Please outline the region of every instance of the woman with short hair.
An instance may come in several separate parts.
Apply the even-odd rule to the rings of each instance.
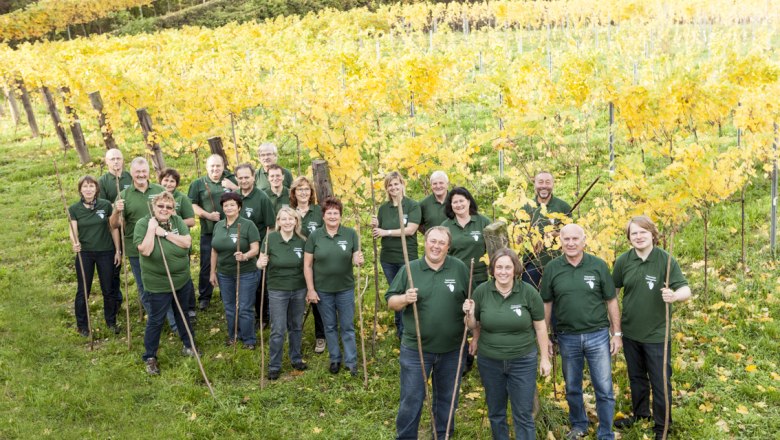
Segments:
[[[479,213],[477,203],[468,190],[462,187],[455,187],[448,194],[445,200],[445,215],[449,218],[441,224],[450,230],[452,237],[449,254],[463,261],[468,267],[472,258],[474,259],[474,269],[472,287],[473,288],[488,280],[487,264],[481,259],[486,253],[486,246],[483,231],[490,224],[490,220]]]

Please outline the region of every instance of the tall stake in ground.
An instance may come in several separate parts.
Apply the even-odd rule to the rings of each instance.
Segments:
[[[87,327],[89,335],[90,345],[90,351],[92,351],[94,347],[94,342],[89,311],[88,294],[88,288],[86,281],[85,271],[80,250],[77,254],[77,258],[79,263],[83,285],[83,293],[84,297],[87,321]],[[78,234],[73,225],[73,221],[70,215],[65,197],[60,175],[57,165],[56,160],[53,160],[54,167],[56,172],[61,198],[68,222],[69,228],[74,245],[79,244]],[[104,300],[107,293],[104,291]]]
[[[372,235],[373,247],[373,272],[375,292],[374,311],[372,341],[372,358],[375,358],[375,347],[377,335],[378,312],[379,302],[379,292],[378,269],[378,259],[377,238]],[[377,213],[373,175],[373,169],[371,169],[369,174],[370,174],[371,197],[372,203],[372,216],[376,217]]]
[[[413,281],[410,266],[406,240],[405,227],[402,202],[403,202],[403,193],[396,198],[399,219],[400,235],[402,244],[402,248],[409,289],[414,289]],[[424,400],[428,399],[427,375],[426,372],[420,332],[419,317],[416,302],[412,303],[418,352],[421,368],[421,372],[423,377],[424,391]],[[431,420],[431,424],[434,440],[437,440],[437,436],[435,416],[433,412],[432,401],[429,400],[429,405]]]
[[[363,368],[364,378],[364,387],[367,387],[368,383],[367,365],[366,360],[363,315],[363,295],[360,288],[360,281],[361,277],[360,270],[360,266],[358,266],[358,274],[356,284],[356,291],[358,295],[359,330],[360,332],[361,348]],[[361,252],[361,246],[360,242],[361,234],[361,227],[360,218],[358,214],[356,214],[356,222],[358,245],[358,252]]]
[[[264,350],[263,320],[264,302],[264,297],[266,278],[268,267],[267,265],[263,271],[261,280],[260,311],[260,318],[261,322],[260,329],[260,342],[261,364],[261,378],[260,383],[261,389],[264,388],[265,383],[264,368],[265,363]],[[266,230],[264,251],[262,252],[266,255],[268,255],[268,235],[270,230],[267,226]]]
[[[131,350],[131,330],[129,305],[130,303],[129,296],[126,260],[126,245],[124,231],[124,224],[123,220],[120,224],[120,228],[121,244],[122,248],[121,252],[122,256],[122,261],[121,263],[123,268],[124,282],[124,292],[127,297],[125,302],[126,320],[126,333],[128,350]],[[114,174],[117,193],[117,197],[119,197],[120,189],[119,180],[119,176],[115,175]],[[141,307],[141,320],[143,320],[143,307]]]
[[[452,396],[445,433],[445,439],[449,439],[449,431],[454,414],[455,402],[459,385],[458,379],[461,374],[461,370],[464,347],[467,339],[468,327],[464,323],[464,329],[458,358],[458,362],[456,370],[456,375],[454,383]],[[474,263],[474,258],[472,258],[470,262],[469,280],[467,300],[471,300]]]
[[[240,262],[236,261],[237,270],[236,279],[235,311],[234,328],[233,347],[233,351],[234,357],[236,353],[237,339],[238,325],[239,303],[240,275]],[[238,223],[237,226],[236,254],[240,253],[240,244],[241,240],[240,229],[240,223]],[[236,221],[240,220],[240,214],[238,220]]]
[[[667,365],[670,348],[670,308],[669,303],[665,302],[665,336],[664,340],[663,367],[663,386],[665,411],[664,418],[664,428],[662,434],[662,440],[667,440],[670,415],[670,405],[668,391],[668,370]],[[669,242],[669,246],[665,282],[665,287],[669,289],[669,283],[673,248],[674,230],[671,231]]]

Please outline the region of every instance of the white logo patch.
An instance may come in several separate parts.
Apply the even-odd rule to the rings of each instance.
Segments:
[[[302,257],[302,248],[295,247],[293,250],[299,259],[303,258]]]
[[[308,226],[306,227],[308,228],[310,232],[314,232],[318,226],[316,222],[309,222]]]
[[[348,241],[342,240],[338,241],[337,244],[341,247],[343,251],[346,251],[347,249]]]
[[[521,317],[522,315],[522,305],[511,305],[511,309],[516,313],[518,317]]]
[[[100,209],[102,210],[96,210],[96,215],[103,219],[105,218],[105,210]]]
[[[230,236],[230,237],[234,244],[235,243],[236,243],[239,235],[232,233],[228,235]]]
[[[404,226],[406,226],[408,222],[408,215],[406,214],[404,214]]]
[[[475,242],[479,241],[479,236],[480,238],[481,234],[479,231],[472,231],[470,233]]]
[[[657,278],[653,276],[647,275],[646,276],[646,281],[650,290],[652,290],[657,280]]]
[[[254,209],[250,207],[246,207],[245,210],[245,214],[247,218],[251,218],[251,217],[253,213]]]
[[[454,292],[456,281],[453,279],[445,279],[444,282],[450,291],[450,292]]]
[[[589,286],[591,290],[595,288],[596,277],[594,276],[585,275],[584,278],[585,283]]]

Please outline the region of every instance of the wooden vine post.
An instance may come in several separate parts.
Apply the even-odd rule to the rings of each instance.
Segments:
[[[101,95],[99,91],[89,93],[89,98],[93,108],[97,113],[98,122],[102,135],[104,143],[107,149],[116,149],[117,147],[116,143],[113,138],[112,131],[108,124]]]
[[[154,168],[158,176],[165,168],[165,161],[159,144],[152,135],[154,134],[151,118],[146,108],[141,108],[136,111],[142,130],[145,142],[150,151]]]
[[[222,157],[225,168],[227,169],[228,162],[221,137],[217,136],[218,137],[212,137],[207,140],[210,150],[212,154],[216,154]]]
[[[497,221],[487,226],[483,231],[483,235],[486,245],[488,255],[490,258],[499,250],[508,246],[509,242],[507,226],[503,221]]]
[[[69,125],[76,150],[83,165],[91,161],[91,159],[84,136],[78,115],[73,107],[69,104],[70,96],[70,89],[64,86],[59,88],[63,101],[65,112],[68,117]]]
[[[8,87],[4,86],[3,89],[4,94],[8,103],[10,113],[15,126],[19,126],[20,116],[20,112],[17,100],[14,93]]]
[[[64,128],[58,111],[56,107],[56,104],[50,91],[47,86],[42,86],[41,90],[47,109],[51,116],[54,126],[54,128],[63,151],[70,150],[71,146]]]
[[[23,81],[20,79],[16,79],[15,84],[19,91],[21,100],[26,113],[29,126],[31,131],[32,137],[39,137],[40,133],[39,130],[30,99],[29,94],[25,86]]]
[[[333,195],[332,183],[330,177],[328,164],[326,160],[318,159],[313,161],[312,166],[313,178],[317,199],[321,205],[322,205],[326,197]]]

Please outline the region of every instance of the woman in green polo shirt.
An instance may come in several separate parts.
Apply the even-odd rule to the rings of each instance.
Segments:
[[[520,280],[522,265],[514,251],[504,248],[494,254],[489,269],[493,280],[480,285],[474,293],[474,299],[465,301],[463,307],[467,326],[472,329],[481,328],[481,336],[478,349],[477,363],[485,391],[493,439],[509,439],[506,409],[508,397],[511,403],[515,439],[532,440],[536,438],[532,409],[536,384],[537,353],[541,356],[539,371],[544,376],[548,376],[551,368],[548,352],[548,338],[544,315],[543,303],[539,294],[531,285]]]
[[[78,256],[76,260],[77,289],[74,306],[78,332],[83,336],[89,336],[87,321],[87,309],[83,285],[87,285],[87,295],[90,295],[95,269],[97,269],[104,305],[104,316],[108,328],[117,334],[116,318],[118,306],[112,283],[114,268],[121,263],[119,230],[110,228],[108,221],[113,208],[109,201],[98,198],[99,184],[94,177],[87,175],[80,178],[77,185],[81,200],[68,207],[73,228],[69,228],[73,251],[81,254],[86,280],[82,280],[82,273]],[[73,231],[77,234],[74,238]]]
[[[179,307],[174,306],[174,293],[181,307],[186,307],[194,291],[190,274],[189,253],[192,240],[188,228],[181,218],[175,214],[175,199],[169,192],[165,191],[154,196],[151,201],[152,213],[140,219],[135,226],[133,236],[133,245],[138,249],[142,281],[147,294],[148,316],[144,336],[145,352],[143,356],[148,374],[155,375],[160,373],[157,357],[161,332],[167,310],[173,306],[174,316],[180,337],[184,345],[182,352],[185,356],[194,356],[193,345],[185,328],[185,321],[189,327],[187,314],[181,315]],[[194,329],[190,326],[190,330],[194,338]]]
[[[306,283],[303,273],[303,259],[306,237],[302,234],[300,217],[291,207],[282,207],[276,217],[276,229],[267,236],[263,248],[268,253],[261,253],[257,266],[261,269],[268,267],[267,279],[271,325],[270,346],[269,351],[270,357],[268,378],[275,381],[280,376],[285,332],[289,332],[289,356],[293,368],[299,371],[307,370],[307,365],[303,362],[301,351],[303,320],[306,304]]]
[[[353,265],[363,265],[363,256],[359,248],[359,239],[354,229],[341,225],[343,206],[337,198],[328,196],[323,205],[324,227],[315,230],[307,239],[304,250],[304,274],[307,291],[306,302],[318,304],[325,328],[325,334],[330,361],[330,372],[336,375],[343,363],[353,376],[357,376],[357,352],[354,328],[354,310],[355,306]],[[339,329],[344,351],[343,360],[339,346]]]
[[[320,206],[316,203],[316,195],[313,188],[313,185],[306,176],[300,176],[294,180],[290,188],[290,205],[298,214],[301,218],[301,233],[307,237],[315,230],[323,225],[322,211]],[[314,318],[315,340],[315,353],[323,353],[326,347],[324,328],[318,308],[316,304],[311,304],[311,311]]]
[[[459,259],[469,266],[472,258],[474,259],[474,269],[472,287],[473,288],[488,280],[487,264],[480,259],[486,254],[486,246],[483,234],[483,229],[490,224],[490,219],[478,213],[478,207],[475,200],[468,190],[462,187],[455,187],[448,194],[445,200],[445,215],[449,218],[441,224],[450,230],[452,237],[449,254]]]
[[[190,228],[195,227],[195,215],[192,203],[188,196],[177,190],[180,183],[180,174],[176,169],[170,168],[166,168],[159,174],[159,184],[172,194],[176,202],[176,214],[181,217],[186,225]]]
[[[417,202],[405,196],[405,181],[399,172],[393,171],[385,175],[384,184],[389,199],[379,207],[376,217],[371,220],[373,238],[381,238],[380,263],[389,286],[404,264],[401,234],[405,234],[408,254],[410,260],[416,260],[418,254],[416,233],[422,218],[421,210]],[[395,312],[395,324],[398,338],[400,339],[403,333],[402,312]],[[397,203],[394,201],[401,197],[404,216],[404,224],[402,229],[399,220]]]
[[[664,402],[663,367],[666,303],[689,300],[691,292],[676,260],[672,258],[669,275],[669,287],[665,286],[669,254],[656,246],[659,235],[657,228],[650,218],[645,215],[631,218],[626,228],[626,235],[632,248],[617,258],[613,271],[613,278],[617,292],[623,288],[621,325],[623,333],[623,345],[630,385],[633,416],[618,420],[614,423],[616,428],[630,428],[636,421],[651,418],[650,393],[652,388],[652,414],[656,438],[663,436],[666,408]],[[667,392],[670,400],[672,395],[671,384],[671,347],[667,346]]]
[[[227,323],[228,333],[227,345],[232,345],[236,340],[236,305],[237,271],[240,266],[238,293],[238,337],[242,342],[245,349],[254,350],[256,343],[254,320],[255,293],[259,282],[259,272],[256,267],[260,236],[254,222],[240,215],[243,200],[238,193],[228,192],[220,195],[220,204],[226,218],[219,221],[214,226],[210,256],[210,281],[213,286],[219,285]],[[237,251],[237,243],[241,249]]]

